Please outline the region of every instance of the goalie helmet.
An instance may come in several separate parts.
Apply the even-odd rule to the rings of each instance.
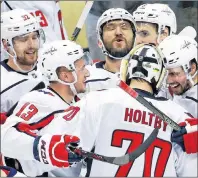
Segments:
[[[144,4],[138,7],[133,13],[133,17],[136,22],[144,22],[153,23],[158,25],[158,34],[161,34],[161,31],[165,29],[166,26],[168,26],[170,30],[170,35],[173,34],[175,34],[177,30],[177,25],[176,18],[175,14],[168,5],[164,4],[159,4],[155,3],[157,4]]]
[[[165,69],[163,63],[163,56],[159,49],[152,44],[141,44],[137,46],[130,52],[130,56],[129,59],[123,59],[121,65],[121,80],[125,81],[129,86],[132,79],[142,79],[146,81],[151,84],[154,93],[157,94],[162,85],[163,80],[165,76]]]
[[[164,55],[165,57],[164,63],[167,70],[168,69],[182,67],[187,76],[189,80],[193,83],[192,78],[195,77],[190,75],[191,69],[190,61],[191,62],[194,58],[197,64],[197,42],[193,39],[187,36],[175,35],[173,35],[168,37],[160,43],[159,47]],[[196,75],[197,71],[196,73],[193,75]]]
[[[124,9],[120,8],[112,8],[107,10],[101,15],[102,16],[98,19],[96,31],[97,33],[97,37],[99,41],[102,45],[102,47],[101,48],[103,53],[114,59],[123,59],[121,58],[117,58],[116,56],[112,56],[107,50],[103,42],[102,37],[103,30],[102,27],[108,22],[114,20],[126,20],[130,22],[132,28],[133,36],[132,49],[133,47],[135,42],[136,32],[136,27],[135,22],[132,16],[129,12]]]
[[[77,93],[75,89],[74,85],[77,81],[76,69],[74,64],[77,60],[82,58],[84,57],[84,53],[82,47],[74,42],[73,42],[69,40],[58,40],[50,43],[43,45],[45,46],[41,49],[40,56],[38,61],[38,65],[44,77],[49,81],[57,81],[65,85],[69,85],[74,93],[76,94]],[[70,71],[71,71],[75,79],[73,83],[67,83],[59,79],[57,73],[57,69],[60,67],[65,67]]]
[[[23,9],[15,9],[10,11],[1,13],[1,40],[6,40],[6,41],[11,48],[14,53],[14,56],[8,53],[6,49],[5,50],[14,60],[14,62],[17,66],[22,72],[29,72],[27,71],[23,71],[18,65],[16,60],[17,58],[15,50],[14,52],[13,42],[12,42],[14,37],[25,35],[29,33],[37,31],[39,34],[40,41],[39,39],[40,47],[45,41],[45,36],[43,31],[35,17],[33,17],[30,13]],[[36,65],[35,63],[34,67]]]

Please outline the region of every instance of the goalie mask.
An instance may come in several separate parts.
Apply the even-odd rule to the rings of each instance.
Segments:
[[[107,10],[101,15],[102,16],[98,19],[96,31],[97,32],[97,36],[98,40],[101,45],[102,52],[106,55],[110,57],[112,59],[117,59],[119,60],[123,58],[124,57],[117,57],[110,53],[106,48],[103,41],[103,26],[107,23],[114,20],[125,20],[129,22],[130,23],[133,35],[132,46],[131,50],[132,49],[135,43],[136,33],[136,27],[135,22],[132,16],[129,12],[124,9],[120,8],[112,8]]]
[[[165,69],[163,63],[163,56],[159,49],[153,45],[151,44],[141,44],[137,46],[130,52],[130,56],[129,59],[123,59],[121,65],[121,69],[120,73],[121,75],[121,79],[129,85],[132,79],[142,79],[148,82],[152,86],[154,94],[157,94],[162,85],[163,80],[165,76]]]
[[[1,13],[1,40],[5,40],[7,44],[10,49],[14,54],[15,55],[10,54],[4,47],[4,49],[7,54],[13,58],[15,64],[21,72],[26,73],[30,71],[35,67],[37,62],[35,62],[31,70],[27,71],[24,70],[20,68],[17,61],[17,57],[16,53],[14,49],[13,43],[13,39],[16,37],[20,37],[21,40],[25,39],[25,36],[30,33],[33,32],[37,32],[38,34],[37,39],[38,37],[38,50],[45,41],[45,36],[43,31],[35,17],[33,17],[30,13],[23,9],[15,9],[10,11]]]

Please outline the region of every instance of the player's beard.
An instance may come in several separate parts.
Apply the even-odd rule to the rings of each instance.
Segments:
[[[105,46],[106,49],[110,55],[115,57],[117,58],[121,58],[127,55],[131,50],[132,48],[132,44],[131,46],[127,44],[127,41],[126,43],[126,47],[124,48],[114,48],[111,42],[111,44],[106,43]]]
[[[24,66],[33,66],[37,60],[38,58],[38,50],[36,50],[34,56],[33,54],[33,58],[32,59],[28,57],[25,56],[25,53],[24,56],[17,56],[17,63]]]
[[[180,95],[184,94],[187,90],[189,90],[191,86],[190,87],[190,82],[188,80],[186,84],[183,88],[183,86],[181,86],[182,88],[181,92],[178,94]]]
[[[109,53],[111,56],[116,56],[114,57],[120,58],[125,56],[129,53],[131,49],[127,49],[127,47],[122,49],[110,48],[106,47],[108,48],[106,48]]]
[[[188,89],[189,91],[190,86],[191,87],[189,82],[187,81],[185,85],[178,84],[180,85],[177,87],[180,87],[180,91],[175,92],[173,92],[177,95],[181,95],[184,94]],[[172,90],[174,91],[174,89]]]

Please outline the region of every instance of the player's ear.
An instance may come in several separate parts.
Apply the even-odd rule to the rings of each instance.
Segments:
[[[75,79],[71,71],[69,71],[66,67],[62,67],[61,66],[62,70],[60,70],[59,75],[58,75],[60,80],[61,80],[67,83],[71,83],[74,82]]]
[[[68,74],[67,70],[68,71],[66,68],[67,67],[60,67],[58,68],[57,68],[56,72],[58,76],[58,77],[61,81],[68,82],[68,77],[69,79]]]
[[[7,51],[9,47],[9,46],[8,42],[4,39],[2,39],[2,43],[5,50]]]
[[[191,73],[190,71],[191,76],[193,76],[197,70],[197,66],[196,63],[192,62],[191,65]]]
[[[99,39],[98,41],[98,45],[101,49],[102,47],[102,43]]]

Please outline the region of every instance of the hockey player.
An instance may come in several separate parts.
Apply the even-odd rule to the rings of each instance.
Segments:
[[[58,1],[32,1],[4,1],[1,5],[1,12],[5,12],[10,11],[10,10],[19,8],[24,9],[33,15],[38,21],[40,25],[44,31],[46,35],[46,41],[47,43],[55,40],[63,40],[68,38],[63,22],[61,10]]]
[[[198,96],[197,91],[198,74],[197,73],[198,69],[197,56],[197,42],[189,37],[185,36],[173,35],[164,40],[159,46],[161,49],[165,57],[165,66],[168,71],[167,79],[166,84],[170,87],[173,94],[172,100],[180,105],[186,109],[193,117],[198,118],[197,106],[198,100],[197,101]],[[198,145],[197,140],[198,134],[197,127],[198,123],[198,119],[187,119],[182,125],[186,127],[186,131],[182,133],[175,133],[173,136],[173,140],[181,144],[183,149],[188,153],[193,153],[198,152]]]
[[[157,4],[144,4],[138,7],[133,13],[133,17],[137,25],[136,42],[137,45],[143,43],[154,43],[155,45],[159,45],[159,43],[165,39],[168,36],[176,33],[177,29],[177,25],[175,13],[172,10],[167,4],[161,4],[155,3]]]
[[[120,156],[126,153],[134,150],[147,138],[154,128],[159,128],[159,133],[155,140],[143,154],[134,161],[122,166],[119,166],[94,160],[91,169],[91,177],[101,176],[116,177],[116,176],[125,177],[138,177],[143,176],[147,177],[178,176],[196,176],[197,172],[197,154],[188,155],[182,151],[180,145],[172,144],[170,139],[172,131],[171,127],[132,97],[119,88],[113,88],[108,90],[92,92],[88,93],[82,100],[72,107],[79,107],[79,112],[76,112],[76,117],[67,122],[64,122],[65,113],[59,115],[56,121],[54,119],[51,123],[51,128],[56,127],[60,124],[62,128],[67,129],[72,122],[78,125],[76,135],[79,135],[81,142],[80,146],[85,150],[90,151],[95,145],[95,152],[102,155],[109,156]],[[176,122],[179,123],[189,117],[186,113],[187,111],[180,106],[171,101],[164,98],[156,98],[154,94],[156,94],[160,88],[161,83],[165,74],[165,70],[162,63],[163,57],[155,47],[150,45],[141,45],[132,51],[127,70],[121,67],[121,77],[129,86],[133,88],[142,96],[150,102],[161,111],[165,113]],[[188,164],[188,169],[185,168]]]
[[[167,80],[167,85],[169,85],[173,93],[173,101],[174,101],[182,106],[187,110],[195,117],[197,117],[198,113],[197,112],[197,101],[198,103],[197,96],[198,98],[197,91],[197,85],[198,79],[197,70],[197,42],[193,39],[190,38],[186,36],[185,36],[174,35],[169,37],[160,44],[159,46],[163,53],[165,57],[165,66],[168,71]]]
[[[31,92],[23,96],[20,100],[13,114],[7,120],[2,127],[2,136],[1,140],[3,146],[1,150],[4,156],[18,159],[24,173],[28,176],[36,176],[41,175],[46,172],[54,170],[56,168],[48,165],[48,164],[59,167],[66,167],[68,162],[68,161],[63,158],[68,159],[67,158],[63,150],[59,150],[55,151],[55,158],[51,157],[51,151],[54,149],[59,148],[59,146],[52,148],[60,142],[60,136],[47,136],[46,134],[58,135],[71,134],[76,125],[71,125],[69,130],[63,130],[56,128],[46,131],[45,127],[53,120],[55,112],[56,113],[62,112],[74,103],[74,96],[78,93],[85,92],[86,87],[85,84],[86,77],[90,75],[85,66],[85,62],[83,58],[84,55],[82,47],[74,42],[67,40],[58,40],[45,45],[41,52],[41,54],[38,65],[40,66],[42,73],[50,83],[48,88]],[[74,168],[67,169],[63,171],[64,175],[60,175],[61,170],[58,170],[59,176],[78,176],[80,172],[76,171],[76,167],[81,166],[77,164]],[[13,152],[13,146],[10,151],[9,144],[13,144],[13,136],[16,140],[15,141],[21,144],[16,145],[15,152]],[[77,111],[72,111],[65,119],[65,121],[72,119],[72,115]],[[44,151],[47,157],[41,158],[40,152]],[[16,135],[12,136],[12,130],[19,131]],[[42,148],[42,142],[46,143],[45,152]],[[13,128],[9,132],[6,131],[11,125]],[[31,132],[37,131],[39,136],[35,137],[36,135]],[[54,143],[49,143],[51,138]],[[73,137],[76,141],[78,138]],[[60,148],[60,149],[64,149],[65,146]],[[72,137],[68,140],[73,140]],[[62,139],[61,140],[62,144],[64,143]],[[32,138],[28,135],[34,136]],[[65,143],[67,143],[66,139]]]
[[[39,73],[36,69],[36,65],[38,56],[38,51],[40,47],[43,42],[44,35],[42,30],[35,18],[26,11],[22,9],[16,9],[11,11],[2,13],[1,16],[1,41],[4,47],[5,52],[8,54],[9,58],[1,62],[1,112],[6,112],[12,108],[22,95],[23,95],[31,90],[36,87],[43,87],[42,79],[39,77]]]
[[[116,82],[119,76],[120,67],[121,59],[127,55],[134,46],[136,34],[136,26],[132,16],[129,12],[124,9],[120,8],[110,8],[104,12],[98,20],[96,28],[97,36],[98,40],[98,44],[105,56],[105,61],[101,61],[96,63],[92,66],[86,66],[90,73],[90,77],[87,78],[86,83],[87,88],[87,92],[91,91],[102,90],[117,87]],[[82,97],[82,94],[77,96]]]
[[[97,25],[96,31],[97,31],[98,44],[102,51],[105,55],[105,60],[97,63],[93,66],[88,68],[90,72],[90,77],[88,77],[86,82],[87,84],[88,91],[100,90],[112,87],[116,87],[117,74],[120,70],[121,59],[127,55],[133,47],[135,42],[135,36],[136,30],[135,23],[132,16],[129,12],[124,9],[120,8],[111,8],[104,12],[98,20]]]
[[[137,33],[136,40],[137,44],[146,43],[153,43],[156,45],[162,45],[163,50],[167,56],[171,62],[172,60],[171,50],[175,52],[181,57],[184,53],[187,54],[191,51],[186,51],[180,55],[180,48],[184,41],[180,44],[181,40],[176,40],[171,41],[172,38],[167,36],[175,34],[177,30],[176,16],[169,6],[165,4],[144,4],[139,7],[134,11],[133,16],[136,22],[137,26]],[[188,129],[188,135],[186,131],[182,133],[177,133],[174,135],[178,138],[172,140],[182,145],[182,149],[186,144],[187,149],[184,149],[187,153],[194,153],[198,151],[197,147],[197,141],[192,141],[187,143],[192,143],[192,145],[187,145],[182,137],[188,138],[184,140],[197,140],[197,136],[193,129]],[[180,96],[176,96],[173,100],[177,100],[176,98],[181,98],[176,102],[183,107],[195,117],[197,117],[197,102],[186,101],[186,99]],[[163,86],[157,96],[163,96],[167,98],[172,99],[172,87],[167,88],[166,86]],[[196,92],[193,92],[194,98],[197,98],[197,90],[196,85],[195,85],[194,89]],[[197,56],[197,49],[194,48],[194,52],[189,55]],[[192,123],[191,118],[190,121],[185,121],[189,124]],[[167,37],[171,40],[165,40]],[[177,60],[177,56],[173,59]],[[163,43],[163,40],[167,41]],[[178,39],[181,37],[177,37]],[[175,65],[174,63],[171,65]],[[197,80],[196,78],[195,76],[195,80]],[[191,58],[186,58],[189,59]],[[178,66],[179,67],[182,65]]]

